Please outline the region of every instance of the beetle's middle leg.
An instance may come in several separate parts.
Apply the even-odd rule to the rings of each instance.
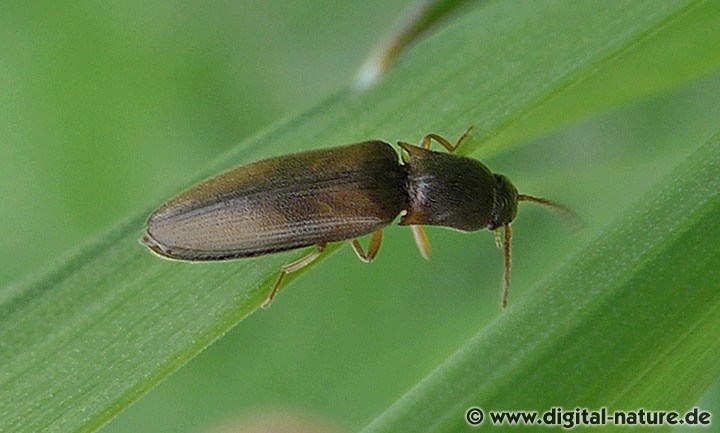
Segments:
[[[453,153],[468,136],[473,127],[472,124],[453,144],[445,138],[437,134],[431,133],[424,136],[421,141],[420,146],[425,149],[429,149],[433,139],[446,148],[448,152]]]
[[[431,246],[427,235],[425,231],[423,226],[419,225],[411,225],[413,236],[421,256],[427,260],[429,260],[431,255]]]
[[[353,239],[352,244],[354,250],[359,259],[364,262],[368,263],[372,261],[375,257],[380,249],[382,238],[382,230],[378,230],[373,233],[369,243],[367,254],[363,249],[361,245],[357,239]]]
[[[268,296],[262,306],[263,308],[267,308],[271,303],[277,292],[281,286],[285,275],[292,272],[299,270],[308,265],[318,258],[324,250],[327,244],[325,243],[315,245],[315,249],[303,257],[295,261],[289,263],[282,266],[280,274]]]

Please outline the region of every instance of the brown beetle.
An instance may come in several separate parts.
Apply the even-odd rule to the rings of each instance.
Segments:
[[[494,231],[499,246],[499,229],[504,228],[504,272],[501,305],[506,306],[509,286],[511,223],[515,217],[518,201],[533,201],[570,214],[569,210],[549,200],[520,194],[505,176],[493,173],[477,160],[452,154],[468,135],[470,127],[454,144],[434,133],[424,136],[419,146],[398,142],[404,151],[401,164],[394,149],[384,141],[369,141],[333,148],[310,151],[267,159],[233,169],[187,190],[163,205],[149,217],[146,232],[141,241],[157,254],[166,258],[189,261],[214,261],[256,256],[315,245],[315,249],[300,259],[284,265],[263,306],[269,305],[282,283],[284,276],[309,264],[321,255],[327,243],[352,239],[352,245],[361,261],[371,262],[381,246],[382,230],[401,214],[400,225],[411,225],[417,246],[424,258],[430,257],[430,245],[422,225],[442,226],[468,232],[486,228]],[[444,146],[451,153],[442,153],[429,150],[432,139]],[[372,232],[366,253],[356,238]]]

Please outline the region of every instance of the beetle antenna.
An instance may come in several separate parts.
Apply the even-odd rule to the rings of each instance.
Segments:
[[[524,194],[518,194],[518,202],[525,201],[537,203],[546,206],[559,213],[568,223],[573,231],[577,231],[585,226],[581,218],[573,211],[570,208],[548,199],[536,197]]]

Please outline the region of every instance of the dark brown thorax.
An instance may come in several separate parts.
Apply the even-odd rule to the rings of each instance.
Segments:
[[[435,225],[453,228],[463,231],[474,231],[486,228],[494,229],[510,222],[515,215],[517,204],[517,192],[510,182],[502,175],[494,175],[490,170],[477,160],[451,154],[437,152],[410,145],[401,145],[410,155],[405,167],[407,176],[406,187],[408,198],[407,212],[401,220],[400,225]]]

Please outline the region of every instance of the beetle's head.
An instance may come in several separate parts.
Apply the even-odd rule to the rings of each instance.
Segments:
[[[495,197],[492,215],[490,220],[487,225],[488,230],[492,230],[510,224],[515,217],[517,212],[518,194],[517,190],[507,177],[499,174],[493,174],[496,182]]]

